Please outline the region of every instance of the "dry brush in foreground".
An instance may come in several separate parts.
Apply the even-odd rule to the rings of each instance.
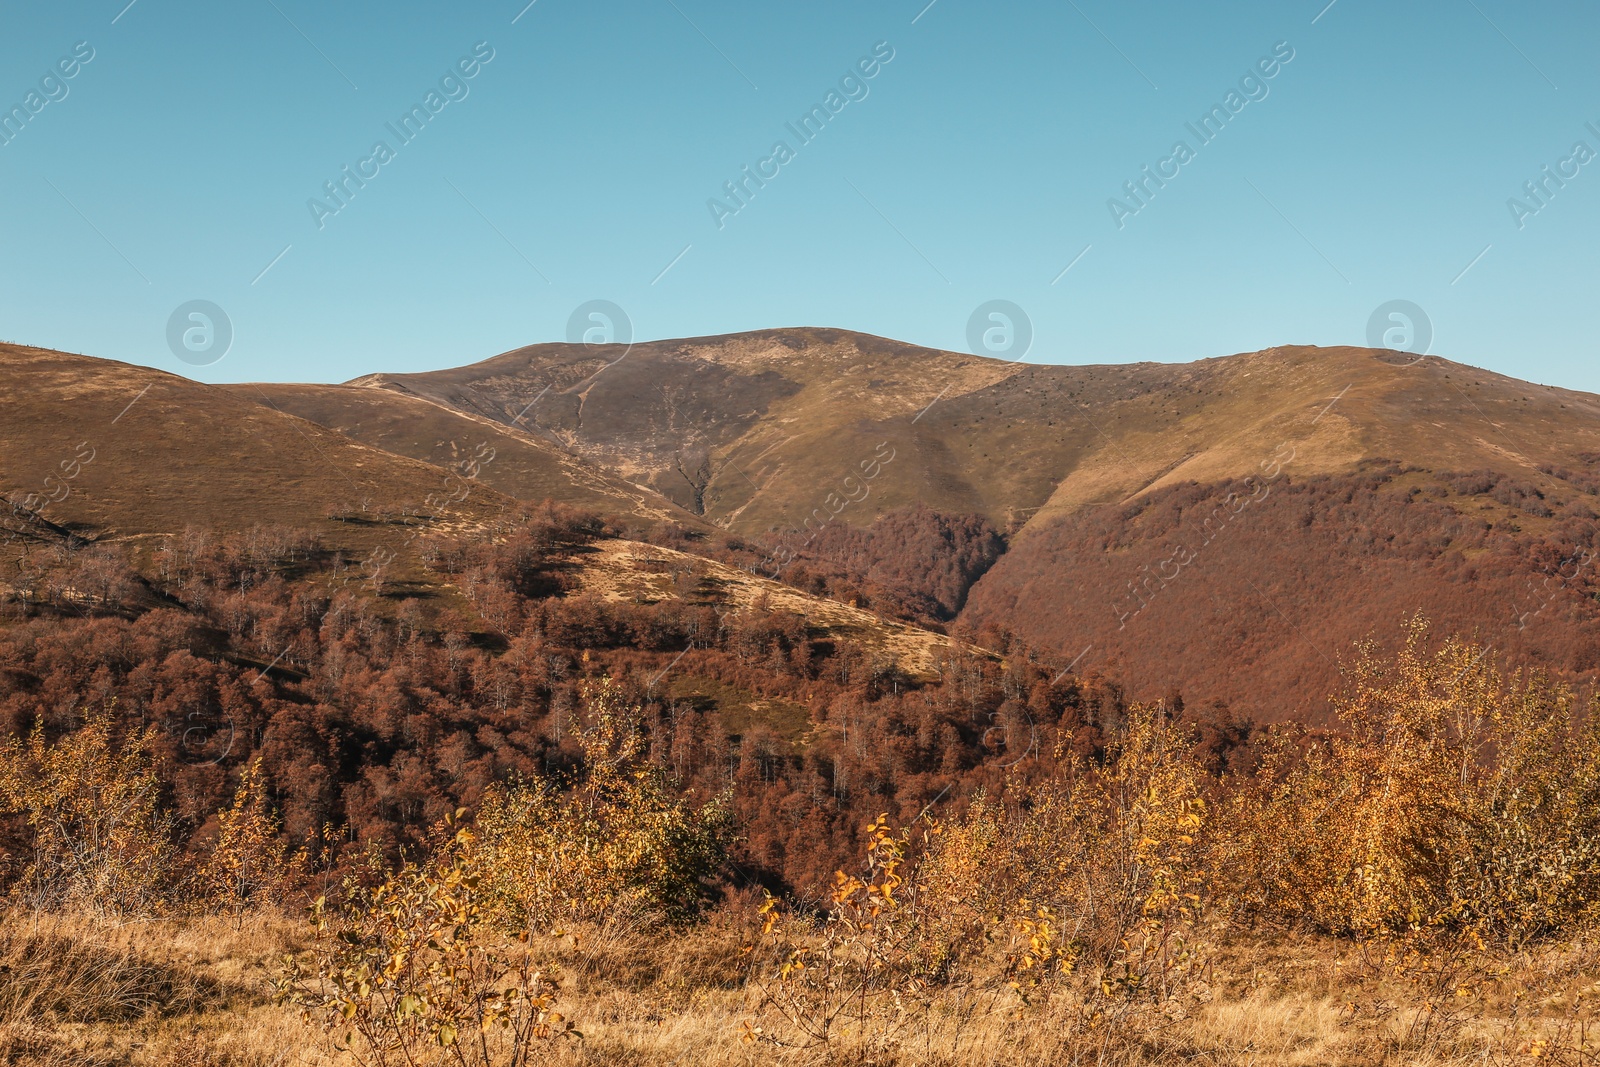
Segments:
[[[376,860],[319,896],[310,925],[275,917],[281,887],[261,887],[244,852],[270,847],[272,816],[243,785],[197,878],[163,867],[159,805],[147,802],[137,741],[87,731],[62,742],[20,741],[0,756],[0,797],[26,816],[34,838],[0,934],[0,1062],[268,1064],[803,1063],[1366,1064],[1599,1063],[1600,1034],[1590,1035],[1600,956],[1593,933],[1600,882],[1600,743],[1593,715],[1538,677],[1507,677],[1459,641],[1431,648],[1420,624],[1396,660],[1355,665],[1339,705],[1347,730],[1327,739],[1284,729],[1264,740],[1254,768],[1218,779],[1195,754],[1193,737],[1160,706],[1132,709],[1105,754],[995,796],[968,797],[946,818],[865,826],[860,862],[810,905],[747,888],[710,893],[733,829],[717,799],[694,804],[640,758],[632,709],[610,685],[590,691],[581,769],[565,782],[507,782],[476,814],[442,826],[431,852],[395,869]],[[94,887],[119,887],[110,906]]]

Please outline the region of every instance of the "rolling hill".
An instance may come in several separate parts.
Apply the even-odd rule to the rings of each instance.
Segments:
[[[615,516],[635,518],[644,523],[669,520],[700,528],[702,521],[648,488],[637,486],[599,466],[587,463],[547,436],[464,411],[459,411],[402,391],[343,385],[262,384],[223,387],[243,400],[258,402],[319,424],[362,444],[449,470],[475,458],[478,481],[509,496],[530,501],[549,499]]]
[[[0,485],[12,507],[8,523],[69,532],[84,539],[137,544],[193,526],[217,532],[243,531],[259,526],[291,526],[314,532],[329,547],[362,556],[382,547],[398,553],[422,530],[481,528],[512,501],[485,486],[467,486],[458,472],[367,446],[316,424],[223,390],[149,368],[19,346],[0,345],[0,376],[25,386],[0,392]]]

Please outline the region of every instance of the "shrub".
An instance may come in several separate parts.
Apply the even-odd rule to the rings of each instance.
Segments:
[[[463,1066],[535,1063],[554,1037],[581,1037],[554,1009],[559,986],[553,970],[538,963],[531,946],[566,923],[616,924],[654,916],[669,924],[686,922],[700,911],[708,880],[724,862],[729,822],[723,803],[696,808],[673,796],[656,773],[639,764],[638,712],[608,679],[586,691],[587,723],[577,732],[584,759],[576,787],[566,793],[543,781],[490,789],[471,829],[455,826],[461,812],[447,819],[440,845],[429,862],[407,864],[371,888],[347,877],[336,905],[319,898],[311,915],[317,943],[308,957],[287,959],[278,992],[347,1048],[372,1065],[424,1063],[432,1055]]]
[[[83,727],[51,743],[39,726],[24,740],[13,737],[0,748],[0,810],[22,816],[31,832],[31,858],[12,893],[36,908],[56,907],[85,910],[102,916],[133,917],[152,915],[164,908],[175,857],[170,819],[160,810],[161,780],[150,752],[151,732],[142,730],[116,740],[109,712],[89,714]]]
[[[839,871],[817,930],[802,918],[785,915],[776,899],[768,895],[758,911],[763,925],[754,949],[767,968],[761,1007],[775,1010],[797,1034],[789,1040],[746,1023],[746,1036],[805,1047],[830,1045],[847,1026],[879,1048],[892,1048],[915,1015],[926,1013],[928,983],[919,964],[918,941],[927,916],[927,903],[907,880],[916,870],[906,857],[910,836],[905,830],[896,835],[882,815],[865,828],[865,870],[860,878]]]
[[[218,829],[208,853],[196,873],[191,890],[192,903],[203,910],[229,912],[240,918],[245,912],[266,903],[277,901],[300,881],[305,865],[303,852],[290,856],[286,842],[281,838],[279,820],[268,806],[259,758],[243,770],[232,806],[218,813]]]
[[[548,782],[536,781],[489,789],[478,813],[474,837],[462,845],[462,861],[482,879],[485,904],[505,928],[544,930],[574,921],[601,922],[653,917],[677,926],[694,919],[707,901],[707,884],[723,867],[731,840],[731,819],[725,797],[697,807],[671,790],[661,771],[642,763],[645,739],[639,727],[639,707],[627,702],[610,678],[586,689],[587,722],[576,734],[584,757],[573,788],[564,792]]]
[[[1308,923],[1325,932],[1366,936],[1435,927],[1472,927],[1516,943],[1593,920],[1600,895],[1600,718],[1578,716],[1571,695],[1534,674],[1505,680],[1484,654],[1453,638],[1429,653],[1425,624],[1418,619],[1394,664],[1383,664],[1367,647],[1336,704],[1347,731],[1299,756],[1294,738],[1281,733],[1269,747],[1264,771],[1240,786],[1221,819],[1231,832],[1218,843],[1218,874],[1241,913]]]
[[[337,1048],[374,1067],[447,1063],[465,1067],[520,1067],[540,1060],[552,1039],[581,1036],[555,1010],[557,978],[536,963],[526,932],[519,938],[505,938],[485,916],[479,884],[465,855],[473,835],[461,829],[444,856],[427,865],[407,865],[372,889],[347,879],[342,903],[331,907],[320,897],[311,910],[316,942],[309,959],[289,957],[278,981],[278,999],[301,1007],[308,1022],[319,1024]]]
[[[865,870],[860,877],[838,873],[827,909],[813,929],[769,898],[761,907],[762,933],[755,946],[766,969],[763,1003],[786,1022],[791,1044],[828,1045],[844,1031],[871,1035],[878,1048],[895,1046],[911,1024],[925,1022],[934,988],[982,982],[980,961],[995,945],[999,954],[988,969],[1026,1002],[1061,994],[1070,1008],[1059,1015],[1071,1041],[1118,1021],[1127,1031],[1166,1020],[1185,996],[1202,991],[1200,832],[1204,824],[1200,765],[1187,732],[1174,728],[1160,705],[1133,707],[1102,764],[1081,763],[1001,805],[979,795],[963,817],[913,833],[892,833],[882,816],[867,827]],[[786,1038],[750,1027],[749,1033],[779,1043]]]

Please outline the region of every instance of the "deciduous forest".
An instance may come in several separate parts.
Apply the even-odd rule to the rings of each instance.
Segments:
[[[1409,616],[1345,660],[1329,728],[1243,720],[1219,700],[1130,701],[1118,679],[1080,673],[1008,631],[947,626],[1004,543],[992,527],[918,508],[813,540],[780,575],[790,587],[951,630],[930,668],[822,634],[804,615],[733,597],[711,560],[750,574],[772,557],[766,544],[670,527],[623,530],[594,515],[552,503],[516,508],[487,531],[421,540],[414,573],[349,557],[306,531],[270,526],[220,536],[195,527],[130,553],[61,537],[22,537],[0,642],[1,806],[6,907],[0,1056],[77,1063],[401,1063],[672,1062],[692,1049],[714,1062],[1162,1062],[1297,1041],[1310,1056],[1392,1062],[1587,1061],[1594,908],[1600,886],[1600,726],[1570,688]],[[582,581],[587,555],[624,533],[671,551],[670,596],[607,597]]]

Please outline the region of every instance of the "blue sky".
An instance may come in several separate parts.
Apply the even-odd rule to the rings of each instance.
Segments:
[[[637,338],[690,336],[787,325],[831,325],[963,350],[973,309],[995,298],[1016,303],[1032,321],[1030,360],[1059,363],[1182,361],[1287,343],[1364,344],[1373,310],[1396,299],[1425,309],[1436,354],[1550,384],[1600,391],[1592,318],[1600,261],[1600,160],[1583,166],[1536,205],[1522,188],[1570,159],[1579,140],[1600,153],[1599,8],[1572,0],[1528,9],[1505,0],[1159,3],[878,0],[777,5],[696,0],[368,5],[261,0],[9,5],[0,12],[0,108],[52,96],[1,147],[0,338],[147,364],[209,381],[322,380],[460,365],[527,343],[565,339],[574,308],[600,298],[625,308]],[[166,336],[174,310],[195,299],[222,307],[234,332],[226,357],[200,367],[176,358]],[[346,166],[361,167],[381,140],[394,155],[320,227],[308,203]],[[745,166],[778,170],[734,215],[707,206]],[[432,89],[444,103],[409,144],[387,129]],[[788,129],[833,89],[845,102],[808,144]],[[1178,170],[1140,206],[1122,191],[1147,165]],[[481,42],[494,53],[468,80],[439,82]],[[1205,145],[1187,127],[1220,103],[1229,120]],[[868,80],[840,82],[877,48],[893,51]],[[1294,52],[1268,79],[1239,83],[1278,48]],[[65,80],[56,65],[82,41],[94,55]],[[1164,165],[1181,139],[1193,158]],[[1539,210],[1513,218],[1511,197]],[[778,140],[793,158],[770,164]]]

